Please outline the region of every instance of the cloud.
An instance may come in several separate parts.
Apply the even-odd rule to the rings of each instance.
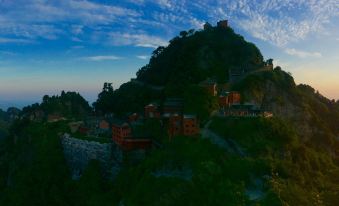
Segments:
[[[148,55],[137,55],[139,56],[135,56],[140,59],[145,60],[149,59],[151,57]]]
[[[134,34],[115,32],[113,32],[109,34],[111,44],[114,45],[119,46],[134,45],[132,46],[143,47],[156,48],[159,46],[164,46],[169,45],[167,41],[159,37],[145,34]]]
[[[136,45],[154,48],[159,45],[164,45],[168,43],[163,40],[175,35],[180,31],[192,27],[196,29],[202,27],[203,22],[208,21],[213,23],[221,19],[229,19],[231,25],[246,32],[252,36],[270,43],[279,47],[286,48],[292,43],[305,39],[311,34],[326,34],[326,25],[334,18],[339,16],[339,5],[337,0],[225,0],[221,1],[209,0],[197,0],[193,1],[181,0],[131,0],[114,2],[108,1],[104,3],[92,0],[62,0],[54,1],[32,0],[19,0],[13,1],[1,0],[0,11],[8,11],[0,13],[0,35],[4,35],[19,38],[55,40],[67,36],[70,40],[77,41],[90,37],[98,32],[115,33],[119,30],[120,35],[114,34],[112,36],[122,38],[113,40],[113,45],[118,45],[121,39],[123,45]],[[98,42],[107,40],[107,38],[97,39]],[[155,42],[149,40],[148,36],[154,38]],[[141,42],[142,38],[146,42]]]
[[[110,61],[119,60],[123,58],[118,56],[112,55],[108,56],[92,56],[80,58],[83,60],[92,61]]]
[[[74,35],[78,35],[83,33],[83,27],[85,26],[81,25],[72,25],[71,27],[71,31]]]
[[[133,3],[138,5],[142,5],[146,2],[143,0],[127,0],[128,2]]]
[[[37,25],[31,24],[33,25],[26,24],[9,22],[3,23],[0,22],[0,34],[13,37],[14,38],[21,38],[34,39],[41,38],[50,40],[54,40],[58,38],[59,35],[64,34],[63,30],[53,25],[49,25],[45,24]]]
[[[113,5],[108,5],[100,3],[96,3],[86,0],[79,1],[75,0],[42,1],[40,0],[17,0],[14,2],[5,0],[0,3],[0,11],[8,11],[6,12],[0,13],[0,34],[5,35],[12,35],[16,37],[22,37],[34,39],[41,38],[52,40],[57,39],[64,34],[69,33],[76,35],[82,34],[84,26],[90,27],[93,31],[98,25],[106,25],[115,24],[118,22],[126,22],[129,18],[142,16],[140,15],[142,14],[135,10]],[[71,24],[71,26],[67,26],[67,24]]]
[[[285,52],[290,55],[299,57],[300,58],[318,58],[322,57],[322,54],[319,52],[309,52],[305,51],[297,50],[293,48],[289,49],[285,49]]]
[[[70,37],[70,40],[74,42],[83,42],[80,38],[76,37],[72,36],[74,37]]]
[[[160,7],[165,8],[172,8],[173,7],[173,3],[172,5],[171,1],[167,0],[155,0],[155,4],[156,2]]]
[[[77,46],[73,46],[70,48],[75,49],[83,49],[84,47],[85,46],[78,45]]]
[[[305,0],[294,1],[290,0],[246,0],[236,1],[226,0],[211,5],[205,4],[203,7],[207,10],[211,11],[208,15],[211,19],[216,20],[222,18],[228,18],[233,23],[253,36],[280,47],[284,47],[288,44],[305,39],[310,33],[317,34],[325,33],[324,27],[330,20],[332,18],[339,16],[339,5],[337,0],[319,0],[315,1]],[[200,1],[194,5],[201,3],[205,1]]]
[[[0,44],[3,43],[1,44],[12,43],[23,44],[27,44],[34,43],[33,41],[28,39],[12,38],[1,38],[0,36]]]

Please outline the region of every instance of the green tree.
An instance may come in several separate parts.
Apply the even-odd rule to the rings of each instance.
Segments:
[[[185,89],[184,94],[184,112],[186,113],[193,114],[197,114],[199,119],[203,121],[204,120],[208,119],[211,113],[212,112],[218,108],[218,104],[217,99],[216,97],[210,95],[205,88],[195,85],[190,85]]]
[[[93,103],[93,106],[96,112],[101,112],[103,113],[112,112],[114,111],[113,106],[115,98],[114,94],[114,90],[112,84],[113,83],[109,83],[105,82],[101,93],[99,93],[97,101]]]

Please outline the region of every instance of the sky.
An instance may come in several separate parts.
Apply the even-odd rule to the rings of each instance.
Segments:
[[[157,46],[166,46],[169,40],[178,35],[180,31],[192,29],[199,30],[206,21],[214,25],[220,20],[228,19],[231,27],[248,41],[255,43],[261,51],[265,59],[273,58],[275,66],[279,65],[294,76],[296,82],[309,84],[329,99],[339,99],[339,0],[193,0],[37,0],[0,0],[0,108],[11,106],[21,107],[25,105],[41,101],[43,94],[54,95],[64,91],[78,91],[90,102],[94,101],[101,90],[104,82],[112,82],[115,88],[134,77],[137,70],[148,62],[151,53]]]

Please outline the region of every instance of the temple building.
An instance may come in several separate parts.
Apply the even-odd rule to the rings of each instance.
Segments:
[[[112,138],[115,143],[119,145],[123,145],[122,144],[125,138],[127,138],[131,136],[131,128],[128,124],[128,123],[118,120],[114,120],[113,124],[112,125]]]
[[[165,125],[167,125],[168,134],[171,139],[174,136],[180,135],[189,136],[194,136],[199,134],[200,132],[200,127],[198,119],[195,115],[183,114],[184,115],[174,114],[168,114],[168,113],[163,115],[163,121]]]
[[[146,137],[141,137],[133,135],[131,125],[126,122],[119,120],[115,120],[112,126],[112,134],[113,140],[116,144],[120,146],[122,150],[126,151],[137,150],[143,150],[151,148],[153,143],[151,139]]]
[[[158,105],[156,103],[153,103],[146,105],[144,109],[145,111],[145,118],[160,118],[160,113],[158,109]]]
[[[168,127],[168,132],[171,137],[182,134],[182,116],[177,114],[174,114],[169,116]]]
[[[196,115],[184,115],[183,118],[183,134],[186,136],[193,136],[199,134],[200,130],[199,125],[199,123],[197,119]]]
[[[229,92],[222,92],[219,96],[218,100],[219,102],[219,106],[222,108],[229,107],[234,104],[240,104],[241,100],[241,96],[239,92],[233,91]]]
[[[206,89],[210,95],[215,96],[217,95],[217,82],[215,80],[211,79],[207,79],[199,83],[199,85]]]
[[[166,114],[182,114],[183,110],[183,99],[181,98],[169,98],[164,102],[163,109],[163,113]]]

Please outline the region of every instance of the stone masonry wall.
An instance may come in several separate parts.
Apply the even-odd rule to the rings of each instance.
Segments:
[[[119,171],[121,166],[122,158],[122,152],[118,147],[111,143],[101,143],[73,138],[68,134],[64,134],[61,138],[61,142],[63,147],[64,155],[68,165],[71,171],[73,179],[79,179],[82,174],[91,160],[98,160],[100,163],[105,176],[110,178],[114,178]]]

